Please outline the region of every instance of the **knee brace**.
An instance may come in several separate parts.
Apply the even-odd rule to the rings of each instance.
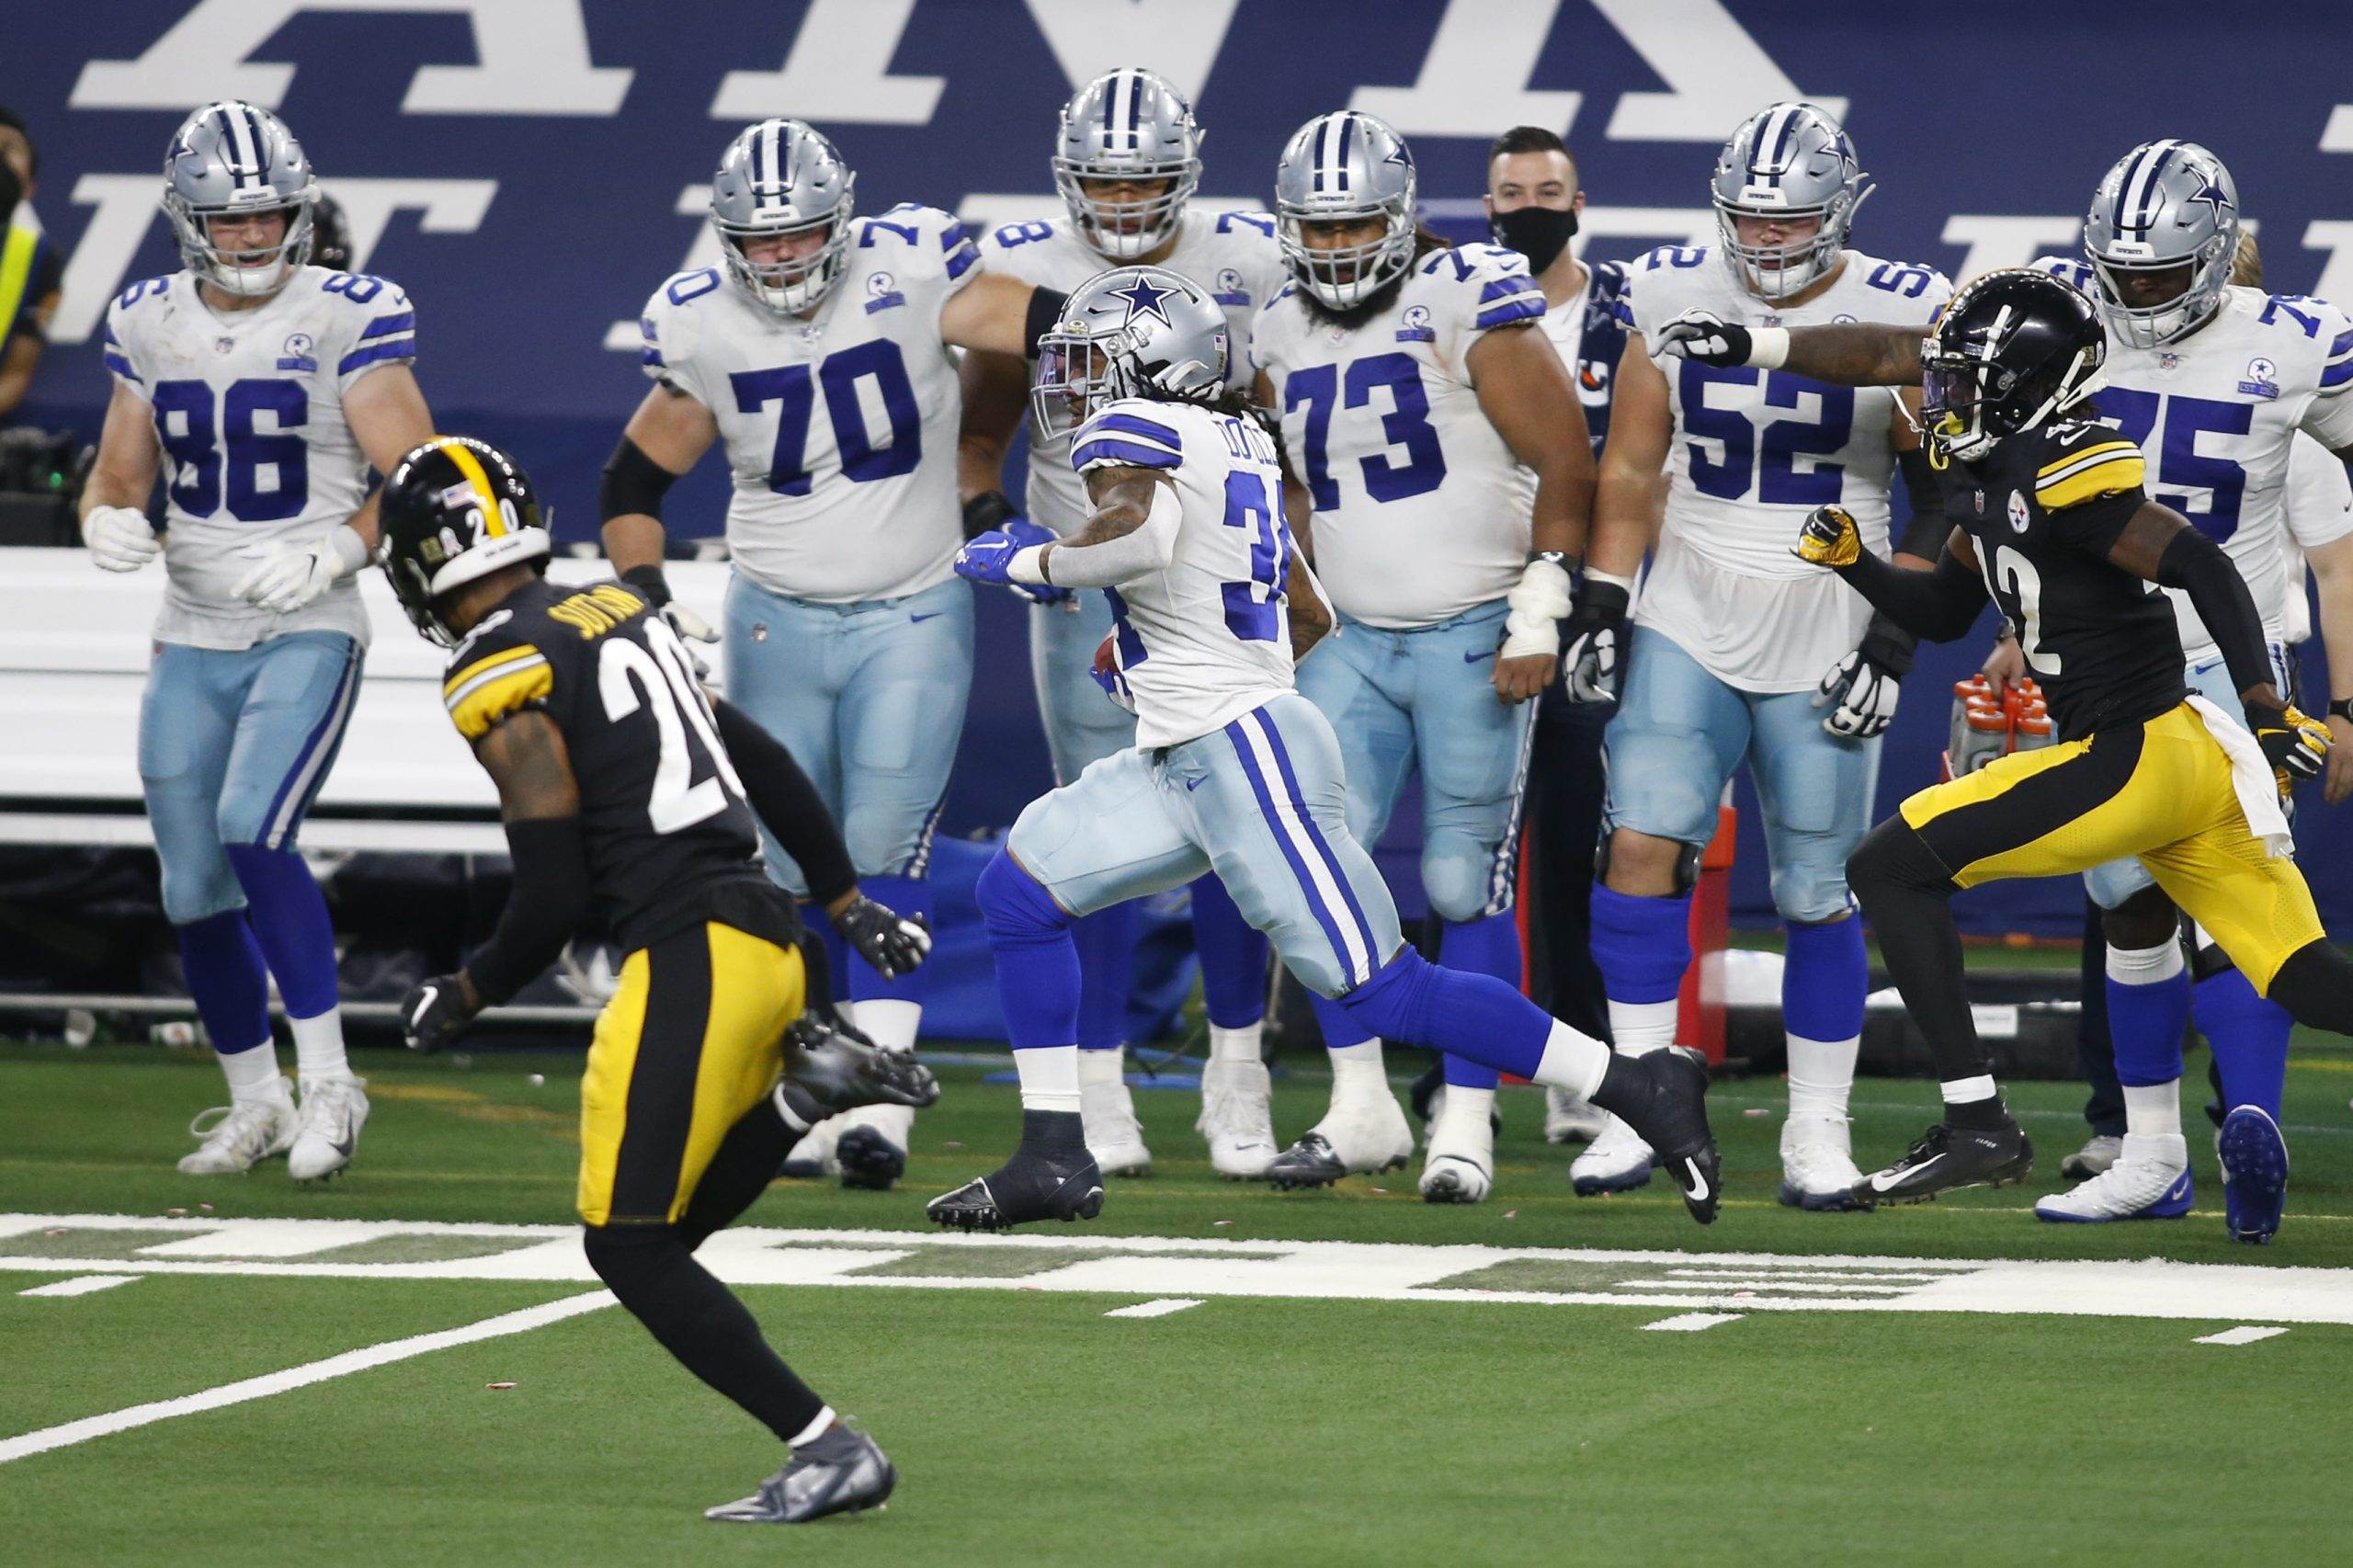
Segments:
[[[1055,903],[1047,890],[1002,847],[981,873],[976,884],[976,899],[993,944],[999,947],[1037,945],[1066,938],[1075,918]]]
[[[1674,869],[1674,896],[1679,897],[1693,891],[1697,885],[1704,846],[1681,842]],[[1595,864],[1595,880],[1597,884],[1606,883],[1610,862],[1610,851],[1615,830],[1605,826],[1598,842]]]

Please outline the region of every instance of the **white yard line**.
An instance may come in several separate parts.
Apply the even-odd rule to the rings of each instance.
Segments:
[[[504,1313],[456,1328],[385,1342],[278,1371],[239,1381],[181,1397],[138,1405],[0,1440],[0,1464],[168,1419],[256,1400],[438,1350],[516,1334],[615,1304],[611,1293],[598,1290]]]
[[[1147,1301],[1106,1312],[1103,1315],[1113,1318],[1144,1319],[1161,1317],[1204,1304],[1199,1299],[1167,1298]]]
[[[2257,1342],[2286,1334],[2288,1329],[2277,1326],[2240,1326],[2211,1335],[2196,1337],[2192,1342],[2198,1344],[2226,1346],[2240,1346]]]
[[[1646,1331],[1695,1332],[1739,1321],[1742,1314],[1689,1312],[1640,1325]]]
[[[139,1277],[135,1275],[88,1275],[65,1279],[21,1290],[17,1294],[28,1297],[75,1297],[134,1282]]]

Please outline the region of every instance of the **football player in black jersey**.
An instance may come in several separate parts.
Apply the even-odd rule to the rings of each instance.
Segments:
[[[909,1054],[880,1051],[804,1017],[805,971],[797,909],[758,866],[755,812],[806,871],[813,893],[865,958],[886,974],[914,969],[928,950],[928,934],[860,894],[846,847],[815,790],[780,745],[725,702],[708,699],[675,632],[634,591],[614,583],[564,588],[543,580],[551,541],[528,476],[495,447],[465,437],[439,437],[405,454],[384,485],[379,561],[419,631],[451,650],[444,697],[450,718],[497,785],[514,867],[514,887],[494,932],[457,973],[423,982],[402,1006],[408,1043],[427,1051],[457,1037],[483,1005],[502,1001],[541,971],[575,931],[594,922],[626,952],[616,993],[597,1018],[583,1082],[578,1205],[588,1261],[616,1296],[680,1362],[789,1444],[788,1463],[751,1496],[708,1512],[712,1518],[786,1524],[881,1503],[896,1474],[871,1438],[845,1426],[767,1346],[751,1314],[691,1254],[764,1190],[791,1142],[822,1118],[862,1103],[930,1104],[938,1086]]]
[[[1897,569],[1863,551],[1852,519],[1829,507],[1809,517],[1794,552],[1836,572],[1883,613],[1923,638],[1949,642],[1966,633],[1991,593],[2052,703],[2059,741],[1911,796],[1850,858],[1849,881],[1879,936],[1887,967],[1932,1049],[1945,1100],[1945,1119],[1855,1192],[1864,1203],[1921,1199],[1954,1187],[2022,1179],[2031,1168],[2031,1147],[2003,1105],[1968,1008],[1950,894],[1988,881],[2072,873],[2125,855],[2138,856],[2172,902],[2208,929],[2257,988],[2306,1025],[2353,1035],[2353,963],[2326,940],[2277,803],[2294,780],[2321,771],[2332,737],[2275,689],[2258,611],[2228,556],[2177,513],[2147,498],[2141,450],[2096,416],[2105,335],[2091,301],[2060,279],[2028,268],[1983,275],[1958,292],[1931,333],[1869,324],[1756,330],[1695,316],[1668,326],[1677,351],[1713,364],[1775,363],[1828,381],[1886,385],[1925,379],[1924,419],[1953,532],[1934,570]],[[2254,736],[2217,706],[2188,695],[2173,613],[2150,584],[2183,590],[2222,651]],[[2160,910],[2161,941],[2175,915]]]

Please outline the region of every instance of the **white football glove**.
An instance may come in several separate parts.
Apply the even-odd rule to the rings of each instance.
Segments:
[[[83,519],[84,537],[96,564],[103,570],[119,573],[134,572],[160,555],[163,546],[142,513],[136,508],[110,506],[93,507]]]
[[[1900,677],[1859,648],[1838,662],[1822,678],[1812,706],[1832,709],[1822,720],[1822,727],[1832,735],[1856,739],[1870,738],[1884,733],[1893,719],[1899,697]]]
[[[248,573],[234,587],[233,594],[273,614],[287,614],[300,609],[320,598],[335,582],[354,573],[369,558],[365,545],[349,525],[339,525],[324,538],[308,546],[281,550]]]

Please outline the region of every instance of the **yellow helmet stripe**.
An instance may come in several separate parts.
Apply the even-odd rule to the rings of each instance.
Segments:
[[[480,497],[486,528],[491,538],[504,537],[508,531],[495,492],[482,463],[468,445],[460,439],[444,437],[438,445],[440,450],[449,456]]]

